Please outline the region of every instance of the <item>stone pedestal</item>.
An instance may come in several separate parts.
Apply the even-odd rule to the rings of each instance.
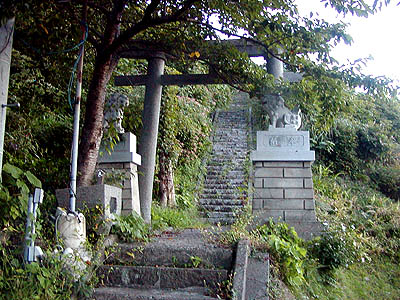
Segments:
[[[303,230],[306,224],[316,223],[314,196],[311,165],[315,158],[315,151],[310,151],[309,138],[309,132],[303,131],[297,131],[291,128],[270,128],[269,131],[263,131],[257,132],[257,150],[252,152],[250,156],[253,164],[254,174],[253,182],[254,188],[254,193],[252,199],[252,209],[257,223],[265,223],[271,218],[275,221],[283,221],[295,226],[297,231]]]
[[[141,156],[136,153],[136,136],[131,133],[126,133],[122,135],[121,140],[116,146],[115,144],[113,151],[110,153],[101,148],[102,156],[99,156],[98,163],[98,168],[106,172],[121,172],[124,178],[121,183],[122,189],[122,214],[125,215],[129,214],[133,211],[141,215],[140,207],[138,181],[137,166],[141,164]]]
[[[99,205],[103,207],[103,213],[106,218],[110,218],[111,214],[120,215],[121,213],[122,204],[121,200],[122,196],[122,189],[114,186],[106,185],[93,185],[91,186],[83,186],[77,188],[76,201],[76,208],[81,209],[89,208],[93,208]],[[56,197],[58,202],[58,206],[65,208],[68,208],[69,204],[69,189],[68,188],[64,189],[60,189],[56,190]]]

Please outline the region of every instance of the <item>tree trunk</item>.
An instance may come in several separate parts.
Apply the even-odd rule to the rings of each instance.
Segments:
[[[162,153],[160,153],[159,158],[159,166],[160,170],[158,175],[159,179],[159,189],[160,203],[162,207],[176,207],[175,191],[173,178],[174,174],[173,171],[172,162]]]
[[[79,176],[78,183],[79,186],[86,186],[91,184],[96,166],[98,154],[103,132],[103,116],[106,88],[113,71],[119,61],[111,56],[103,60],[97,59],[96,61],[92,79],[89,88],[86,105],[85,119],[84,121],[79,148],[78,163],[78,172]]]

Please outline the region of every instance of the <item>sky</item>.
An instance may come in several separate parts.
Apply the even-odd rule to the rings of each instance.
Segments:
[[[317,12],[319,17],[331,22],[341,22],[350,23],[346,33],[351,35],[353,39],[353,44],[349,46],[342,43],[335,47],[332,52],[332,56],[344,64],[348,60],[353,61],[359,58],[373,57],[363,69],[363,73],[368,75],[379,76],[383,75],[395,80],[397,84],[400,84],[400,6],[395,5],[400,1],[392,0],[388,7],[382,7],[382,10],[367,18],[348,15],[345,19],[330,7],[326,8],[320,2],[320,0],[296,0],[300,14],[308,16],[310,11]]]

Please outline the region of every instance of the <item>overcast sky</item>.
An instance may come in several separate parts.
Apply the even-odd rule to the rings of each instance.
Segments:
[[[320,0],[296,0],[300,13],[308,15],[310,11],[318,12],[319,16],[330,22],[336,22],[342,20],[350,25],[348,32],[352,37],[354,41],[352,45],[348,46],[344,44],[336,46],[332,55],[342,63],[346,63],[347,59],[354,60],[358,58],[365,58],[371,55],[374,59],[368,62],[368,66],[363,69],[363,73],[378,76],[383,75],[396,80],[400,85],[400,6],[397,6],[398,1],[392,0],[388,7],[383,7],[381,11],[367,18],[353,16],[349,16],[344,19],[336,13],[336,11],[330,8],[325,8],[320,2]]]

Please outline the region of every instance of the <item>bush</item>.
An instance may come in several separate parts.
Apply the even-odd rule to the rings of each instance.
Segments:
[[[294,229],[285,223],[275,223],[271,220],[266,224],[261,226],[256,230],[261,239],[268,244],[270,253],[277,261],[281,270],[281,274],[284,276],[284,280],[291,286],[299,286],[305,282],[304,274],[304,268],[303,264],[306,258],[307,251],[303,246],[303,240],[298,237]]]
[[[354,262],[357,257],[356,250],[352,244],[352,240],[346,239],[346,236],[341,232],[333,231],[335,232],[327,232],[317,239],[311,247],[312,254],[322,265],[322,270],[328,270],[330,271],[340,267],[347,267]]]
[[[377,163],[372,165],[369,176],[383,194],[395,200],[400,200],[400,167],[397,165],[385,166],[385,165]]]
[[[111,233],[116,234],[122,241],[127,242],[131,242],[139,240],[147,240],[149,236],[149,226],[144,222],[143,218],[133,211],[132,213],[126,216],[117,216],[116,221],[111,230]]]

